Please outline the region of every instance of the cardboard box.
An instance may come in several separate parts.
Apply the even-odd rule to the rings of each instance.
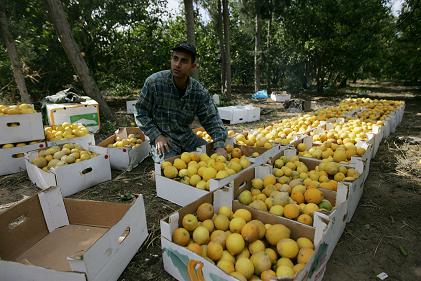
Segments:
[[[54,186],[61,188],[62,196],[68,196],[95,185],[111,179],[111,170],[107,149],[99,147],[83,147],[86,149],[98,153],[98,155],[90,159],[67,165],[57,167],[46,172],[34,165],[31,161],[37,157],[37,151],[33,151],[25,154],[25,163],[30,181],[39,187],[39,188],[44,189]]]
[[[20,147],[7,148],[3,149],[0,148],[0,175],[4,175],[16,173],[27,170],[26,169],[24,153],[38,149],[41,149],[45,147],[45,142],[41,141],[41,142]]]
[[[334,208],[330,212],[326,211],[318,211],[316,215],[313,215],[313,226],[317,228],[317,216],[321,216],[330,222],[331,226],[329,228],[329,240],[330,242],[328,248],[328,258],[332,254],[333,250],[340,238],[345,228],[348,217],[348,186],[342,183],[338,183],[338,188],[336,192],[334,191],[321,188],[320,190],[324,193],[325,198],[329,200]],[[249,170],[233,181],[232,185],[234,189],[234,193],[235,203],[244,208],[252,212],[259,213],[267,213],[242,204],[237,199],[239,195],[242,191],[252,189],[251,180],[254,178],[262,178],[268,174],[272,174],[272,167],[268,165],[261,165]],[[282,217],[282,219],[300,224],[300,222]],[[277,216],[272,214],[270,215]]]
[[[148,157],[151,149],[149,142],[149,138],[137,127],[130,127],[126,128],[119,128],[115,133],[115,134],[107,138],[97,145],[101,147],[107,148],[107,153],[109,156],[111,168],[119,170],[125,170],[130,171],[134,168],[140,163],[147,157]],[[114,143],[117,137],[124,139],[130,134],[134,134],[139,135],[143,142],[139,146],[134,148],[130,147],[116,148],[108,148],[107,145]]]
[[[141,196],[131,204],[116,203],[73,199],[63,199],[58,188],[50,188],[17,204],[0,215],[0,264],[1,280],[8,281],[98,281],[103,280],[116,281],[146,239],[148,235],[143,197]]]
[[[237,200],[239,194],[245,190],[250,190],[252,186],[251,181],[255,178],[259,178],[263,179],[267,175],[272,174],[273,167],[270,165],[259,165],[261,166],[256,166],[244,173],[233,181],[234,191],[234,199]],[[341,203],[346,203],[347,198],[348,194],[348,190],[347,186],[341,183],[338,183],[338,190],[334,191],[321,188],[320,189],[324,194],[324,198],[328,199],[332,204],[333,208]],[[243,206],[243,208],[252,208],[247,206]]]
[[[260,120],[260,109],[259,107],[255,107],[250,105],[247,105],[246,108],[248,111],[247,118],[247,122],[254,122]]]
[[[131,114],[135,114],[136,112],[135,104],[137,103],[137,100],[129,100],[131,101],[126,101],[126,103],[127,113]]]
[[[270,96],[273,101],[278,102],[282,102],[289,101],[291,99],[291,95],[286,93],[287,92],[279,94],[273,93],[271,93],[271,96]]]
[[[347,222],[350,222],[359,202],[363,192],[364,176],[364,163],[359,159],[353,158],[347,165],[341,164],[348,168],[354,168],[360,175],[355,181],[351,182],[341,182],[348,187],[346,209],[347,207]],[[309,171],[312,170],[321,163],[321,161],[313,158],[299,157],[299,161],[303,162],[307,166]],[[270,158],[268,162],[273,165],[276,159],[277,159],[284,155],[287,156],[292,156],[296,155],[296,149],[285,149],[277,155]]]
[[[172,179],[166,177],[162,174],[161,165],[160,163],[155,163],[155,177],[157,196],[181,206],[184,206],[193,202],[197,200],[211,191],[213,191],[227,185],[243,173],[254,166],[254,163],[245,169],[235,174],[219,180],[215,179],[210,179],[210,187],[209,191],[202,189],[197,188]],[[173,163],[174,159],[178,158],[179,156],[174,157],[164,160]]]
[[[51,125],[56,125],[61,124],[65,122],[74,123],[76,122],[85,125],[89,131],[89,132],[94,133],[98,132],[100,127],[100,120],[99,107],[98,103],[94,100],[87,97],[83,97],[87,99],[85,102],[77,103],[55,104],[46,104],[46,108],[48,123]]]
[[[42,117],[41,113],[36,113],[28,114],[24,114],[8,115],[0,116],[0,144],[15,143],[26,142],[34,140],[41,140],[45,139],[43,127]]]
[[[229,124],[235,124],[255,121],[260,119],[260,108],[253,107],[253,106],[248,105],[246,106],[234,106],[222,107],[218,107],[218,111],[220,116],[222,120],[225,120],[229,122]]]
[[[183,247],[172,242],[172,232],[181,225],[181,221],[184,215],[188,213],[194,213],[199,205],[206,202],[213,204],[216,213],[220,206],[231,206],[233,211],[242,207],[232,201],[232,188],[223,188],[211,193],[188,205],[167,217],[161,220],[161,243],[163,254],[163,261],[165,270],[171,275],[178,280],[218,280],[237,281],[239,280],[227,274],[215,265],[202,257]],[[314,254],[307,264],[305,268],[298,274],[294,280],[321,280],[324,272],[325,266],[329,257],[328,253],[331,241],[325,239],[333,234],[330,230],[331,224],[323,218],[315,217],[316,227],[305,226],[285,219],[267,214],[252,211],[253,219],[258,219],[264,223],[268,223],[275,224],[280,223],[290,228],[292,238],[306,237],[314,241],[316,248]],[[199,276],[199,279],[194,277]]]
[[[73,138],[67,139],[57,140],[51,141],[47,141],[47,146],[49,147],[57,145],[61,145],[67,143],[75,143],[79,144],[83,147],[94,146],[95,144],[95,138],[93,134],[87,134],[87,135],[80,137]]]
[[[360,141],[355,144],[355,147],[359,148],[363,148],[367,151],[361,156],[352,156],[350,161],[351,163],[355,161],[362,161],[364,166],[363,173],[362,172],[363,180],[364,181],[365,181],[369,173],[369,168],[371,161],[373,152],[374,136],[371,134],[367,134],[369,139],[369,141],[368,142],[364,141]],[[298,142],[301,142],[306,144],[307,151],[308,150],[314,146],[319,146],[323,144],[320,142],[313,142],[311,137],[305,137]],[[295,143],[295,147],[297,144],[299,143]]]

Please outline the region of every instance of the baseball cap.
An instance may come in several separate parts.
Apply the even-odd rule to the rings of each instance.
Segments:
[[[196,53],[196,49],[192,44],[185,42],[180,42],[182,43],[178,43],[173,49],[172,47],[172,51],[186,51],[190,53],[191,53],[192,57],[192,62],[196,62],[195,61],[197,55]]]

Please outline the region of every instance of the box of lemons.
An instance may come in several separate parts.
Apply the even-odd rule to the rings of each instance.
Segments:
[[[325,212],[329,217],[335,217],[334,210],[337,198],[341,202],[341,197],[346,197],[346,188],[343,184],[338,192],[321,188],[307,188],[301,179],[292,180],[290,183],[284,184],[278,183],[276,177],[271,173],[272,167],[268,165],[256,166],[250,170],[250,173],[243,175],[236,180],[235,185],[235,200],[244,207],[253,208],[258,210],[264,212],[294,220],[307,225],[312,225],[314,212],[319,211]]]
[[[5,144],[0,147],[0,159],[2,159],[0,162],[0,175],[4,175],[16,173],[26,170],[25,161],[24,157],[25,153],[45,147],[45,141],[32,141],[30,142],[23,142],[12,144]]]
[[[281,153],[273,158],[273,173],[276,177],[278,183],[286,186],[279,186],[280,190],[292,193],[295,191],[303,191],[309,188],[316,188],[337,191],[337,200],[339,196],[342,201],[347,200],[348,215],[347,220],[349,221],[354,213],[363,192],[364,174],[365,164],[363,161],[356,159],[347,164],[341,164],[328,159],[320,160],[310,158],[294,156],[291,155],[287,156]],[[289,184],[289,188],[285,185]]]
[[[180,155],[167,159],[161,163],[155,163],[155,175],[156,187],[158,196],[182,206],[190,203],[211,191],[218,189],[230,183],[253,166],[248,158],[244,156],[237,158],[226,159],[225,157],[214,153],[210,155],[199,152],[185,152]]]
[[[174,277],[187,280],[192,272],[192,267],[198,269],[197,276],[203,276],[203,280],[249,280],[256,278],[266,280],[265,277],[292,278],[296,280],[304,280],[309,273],[310,266],[314,266],[316,273],[323,269],[317,266],[318,259],[326,257],[326,246],[329,241],[325,241],[321,232],[329,226],[318,219],[316,227],[311,227],[268,214],[262,214],[253,209],[244,209],[238,203],[227,200],[227,193],[232,195],[231,191],[222,189],[214,191],[161,220],[161,244],[163,248],[163,260],[165,270]],[[214,223],[205,223],[210,221]]]
[[[51,186],[59,186],[64,196],[68,196],[97,184],[111,179],[111,169],[106,148],[90,146],[83,146],[73,143],[67,143],[62,145],[47,147],[43,149],[29,152],[25,156],[25,165],[30,180],[41,189],[45,189]]]
[[[12,105],[0,105],[0,144],[9,144],[27,142],[35,140],[43,140],[44,138],[42,117],[41,113],[35,111],[32,105],[28,104]]]
[[[124,170],[130,171],[141,163],[145,159],[149,156],[150,148],[149,139],[138,127],[122,127],[117,130],[110,136],[97,145],[101,147],[107,148],[110,159],[111,169]]]

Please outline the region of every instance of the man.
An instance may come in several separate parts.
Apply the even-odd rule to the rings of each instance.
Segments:
[[[215,152],[223,156],[227,156],[224,146],[227,134],[213,101],[207,90],[196,80],[190,76],[196,67],[195,61],[196,57],[196,48],[189,43],[181,43],[172,48],[171,63],[171,70],[157,72],[146,79],[136,106],[136,121],[141,130],[150,138],[152,148],[151,153],[155,162],[160,162],[164,159],[180,154],[184,151],[194,151],[197,147],[207,142],[195,135],[189,126],[197,115],[201,124],[213,139]]]

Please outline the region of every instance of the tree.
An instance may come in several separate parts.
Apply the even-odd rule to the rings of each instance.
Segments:
[[[2,34],[3,39],[5,43],[10,60],[14,78],[18,87],[22,102],[28,103],[32,103],[31,97],[29,96],[26,85],[24,75],[23,75],[21,62],[20,62],[16,47],[13,37],[10,33],[6,14],[5,7],[1,1],[0,3],[0,30]]]
[[[224,36],[223,11],[222,4],[221,0],[217,0],[217,8],[216,27],[217,33],[219,46],[220,54],[221,77],[221,93],[225,95],[226,77],[226,66],[227,68],[226,59],[226,54]]]
[[[193,0],[182,0],[184,1],[185,15],[186,20],[187,40],[192,45],[196,46],[195,26],[194,13],[193,4]],[[198,79],[198,68],[197,68],[193,71],[192,76],[197,79]]]
[[[60,40],[64,50],[67,56],[79,78],[86,94],[98,102],[103,116],[108,120],[114,120],[115,118],[113,113],[105,101],[96,84],[84,59],[84,54],[80,51],[79,47],[74,38],[63,7],[60,0],[45,0],[47,5],[49,17]]]
[[[222,0],[223,12],[224,37],[224,46],[225,68],[225,84],[224,91],[225,89],[224,95],[228,97],[232,96],[231,95],[231,62],[230,41],[230,26],[229,15],[228,0]]]

